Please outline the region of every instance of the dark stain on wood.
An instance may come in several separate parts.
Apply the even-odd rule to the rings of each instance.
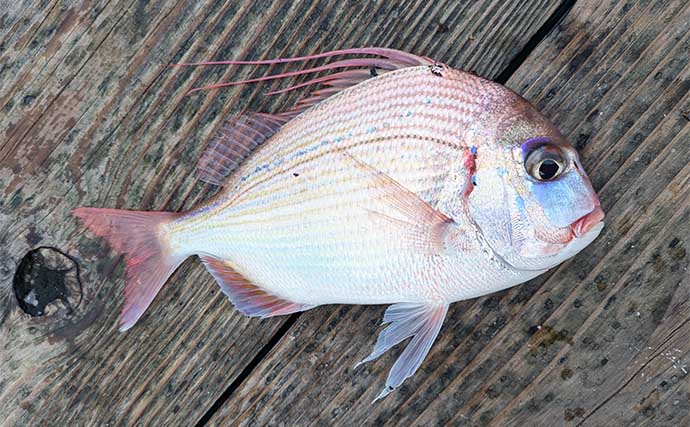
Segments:
[[[57,309],[56,304],[61,303],[69,316],[81,302],[82,294],[82,288],[78,265],[73,258],[54,248],[43,247],[29,251],[22,259],[14,275],[13,286],[18,307],[26,313],[32,316],[52,315]]]
[[[440,34],[444,34],[448,32],[449,30],[448,26],[444,23],[438,20],[436,28],[436,33]]]

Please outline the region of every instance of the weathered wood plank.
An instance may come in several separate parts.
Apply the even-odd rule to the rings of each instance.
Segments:
[[[690,120],[690,5],[684,1],[645,2],[588,0],[579,2],[509,80],[508,85],[536,103],[577,144],[607,213],[607,227],[601,237],[580,255],[546,275],[514,289],[452,306],[441,334],[419,372],[385,400],[370,406],[397,355],[395,351],[355,371],[352,366],[370,352],[384,308],[322,307],[302,314],[283,340],[262,361],[211,420],[214,425],[261,425],[282,423],[304,425],[462,425],[520,426],[573,425],[683,425],[690,410],[687,372],[690,368],[689,245],[690,239]]]
[[[215,81],[241,78],[266,72],[243,67],[174,70],[165,68],[167,63],[212,58],[256,58],[310,53],[347,46],[384,45],[458,61],[480,74],[494,76],[502,71],[557,6],[549,1],[421,2],[303,2],[145,1],[123,0],[111,2],[30,2],[3,12],[0,48],[0,191],[0,420],[7,425],[153,424],[158,425],[186,425],[197,421],[287,319],[249,320],[236,313],[219,293],[210,276],[194,260],[187,261],[173,277],[137,326],[125,335],[115,331],[123,283],[122,269],[104,243],[90,235],[70,217],[69,210],[80,205],[146,209],[180,210],[194,205],[212,190],[194,180],[192,170],[204,142],[225,117],[246,108],[272,109],[293,101],[295,95],[270,98],[260,96],[269,86],[253,86],[186,97],[188,89]],[[58,278],[69,283],[66,301],[50,304],[42,317],[29,317],[18,308],[12,281],[23,256],[38,245],[59,249],[64,255],[44,248],[47,258],[32,258],[28,275],[38,282],[22,283],[30,289],[38,283],[55,291]],[[70,272],[56,273],[58,268],[72,268]]]

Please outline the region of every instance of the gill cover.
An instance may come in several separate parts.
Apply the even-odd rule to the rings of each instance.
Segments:
[[[470,211],[485,238],[496,254],[513,267],[523,270],[546,270],[578,252],[593,240],[601,229],[599,225],[578,238],[573,232],[576,223],[599,207],[599,201],[583,169],[575,149],[568,144],[560,132],[524,100],[514,99],[507,110],[493,110],[501,112],[490,122],[497,123],[491,131],[481,133],[476,160],[475,187],[469,197]]]

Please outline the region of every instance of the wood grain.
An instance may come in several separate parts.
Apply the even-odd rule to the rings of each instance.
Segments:
[[[196,181],[192,172],[200,149],[225,117],[246,108],[270,111],[290,103],[296,94],[268,98],[260,95],[276,85],[251,86],[187,96],[189,89],[214,82],[263,74],[276,68],[220,67],[201,69],[167,69],[168,63],[206,59],[275,57],[311,53],[349,46],[384,45],[436,57],[492,78],[502,72],[557,7],[554,1],[423,2],[253,1],[112,1],[24,1],[0,11],[0,250],[0,418],[5,425],[190,425],[200,418],[288,319],[248,320],[234,311],[196,260],[188,260],[172,278],[140,322],[126,334],[115,331],[123,284],[123,269],[104,243],[88,233],[69,215],[75,206],[179,210],[191,207],[215,190]],[[65,301],[51,304],[43,317],[31,317],[18,309],[13,289],[14,274],[23,256],[38,246],[63,252],[55,258],[64,266],[40,266],[68,270],[71,258],[80,268],[65,274],[73,293]],[[362,331],[347,320],[338,340],[353,334],[353,342],[361,341],[364,355],[374,325]],[[380,317],[378,308],[353,308],[371,321]],[[305,378],[319,372],[308,365],[290,364]],[[335,312],[331,307],[310,314],[318,324]],[[280,345],[294,347],[294,330]],[[265,389],[278,394],[282,379]],[[311,336],[309,344],[322,346],[328,342]],[[329,388],[340,388],[343,377],[335,377]],[[375,375],[360,375],[361,381],[379,381]]]
[[[302,314],[286,336],[256,368],[212,419],[211,425],[436,425],[539,426],[567,425],[600,426],[674,426],[687,424],[690,402],[687,373],[690,368],[689,246],[690,238],[690,128],[690,5],[684,1],[659,1],[653,2],[580,0],[507,82],[546,113],[577,145],[607,213],[607,227],[600,237],[579,256],[541,277],[508,291],[453,305],[439,337],[419,372],[385,400],[371,404],[400,350],[355,370],[352,366],[368,354],[374,342],[384,307],[322,307]]]

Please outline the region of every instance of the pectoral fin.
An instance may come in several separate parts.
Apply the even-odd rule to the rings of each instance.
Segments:
[[[451,218],[433,207],[420,197],[381,171],[347,153],[342,153],[344,160],[358,170],[365,179],[364,185],[370,189],[371,195],[362,207],[368,214],[373,224],[378,228],[388,229],[392,238],[402,243],[404,247],[420,254],[439,254],[443,252],[448,242],[452,240],[452,244],[459,249],[474,247],[471,236],[467,233]]]
[[[374,401],[383,398],[402,384],[404,380],[415,373],[428,353],[439,332],[448,308],[448,304],[427,305],[408,303],[399,303],[390,306],[385,312],[383,324],[390,324],[379,335],[374,349],[370,355],[355,366],[374,360],[391,348],[408,338],[413,337],[403,352],[393,366],[387,378],[385,387]]]

